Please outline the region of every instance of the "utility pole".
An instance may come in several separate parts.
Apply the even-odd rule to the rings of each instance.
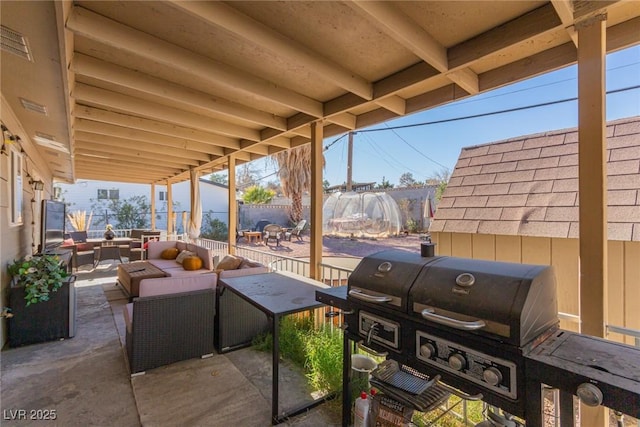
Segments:
[[[353,150],[353,132],[349,132],[348,137],[348,153],[347,170],[347,174],[346,191],[351,193],[352,189],[352,172]]]

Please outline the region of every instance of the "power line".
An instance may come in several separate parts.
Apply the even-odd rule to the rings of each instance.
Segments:
[[[403,138],[393,129],[390,130],[401,140],[407,145],[419,154],[426,158],[428,160],[448,170],[449,169],[448,167],[429,157],[420,151]],[[389,127],[385,122],[385,126]]]
[[[511,109],[500,110],[472,115],[457,117],[426,122],[394,126],[392,127],[362,130],[357,131],[360,133],[377,132],[390,130],[416,127],[453,122],[458,121],[476,118],[486,117],[494,115],[502,114],[521,111],[564,103],[568,102],[577,101],[579,97],[572,97],[559,100],[519,107],[509,108]],[[640,85],[636,85],[628,87],[613,90],[605,92],[607,95],[638,89],[640,88]]]
[[[473,97],[470,99],[462,100],[454,104],[443,105],[442,108],[469,104],[475,102],[479,102],[491,99],[515,94],[545,87],[552,86],[557,84],[564,83],[577,80],[577,76],[564,79],[520,89],[493,95],[489,96],[479,97]],[[640,62],[632,62],[632,63],[621,65],[617,67],[607,68],[607,73],[621,69],[634,66],[640,64]]]

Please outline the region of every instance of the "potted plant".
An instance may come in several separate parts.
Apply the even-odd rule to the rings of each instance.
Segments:
[[[73,288],[75,277],[68,274],[66,264],[56,255],[41,254],[28,257],[8,265],[8,272],[12,278],[9,299],[9,303],[13,316],[8,322],[9,332],[9,345],[13,347],[73,336],[72,330],[74,326],[75,308],[75,294]]]
[[[107,240],[113,240],[115,236],[115,232],[113,231],[113,227],[111,224],[107,224],[106,226],[106,230],[104,233],[104,238]]]

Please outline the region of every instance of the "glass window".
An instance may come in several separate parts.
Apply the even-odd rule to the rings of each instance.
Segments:
[[[161,201],[165,201],[166,199],[166,193],[168,192],[164,191],[159,191],[159,200]]]
[[[120,199],[119,198],[119,190],[115,189],[111,189],[113,190],[109,190],[109,199],[114,200]]]
[[[10,223],[12,225],[19,225],[23,223],[23,181],[22,158],[22,154],[16,149],[12,147],[11,152],[10,166],[11,172],[10,181],[10,190],[11,194],[10,201],[10,216],[11,214]]]
[[[98,189],[97,192],[97,196],[98,200],[104,200],[108,199],[108,190],[104,189]]]

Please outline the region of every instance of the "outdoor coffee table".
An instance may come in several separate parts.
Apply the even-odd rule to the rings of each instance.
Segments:
[[[260,242],[262,239],[262,232],[257,231],[255,232],[250,231],[246,231],[243,233],[249,243],[251,243],[255,238],[256,243]]]
[[[118,265],[117,276],[118,277],[117,281],[122,287],[125,292],[128,296],[130,301],[135,297],[139,296],[139,286],[141,280],[149,278],[157,278],[166,277],[165,272],[148,262],[135,262],[131,263]]]
[[[317,302],[315,296],[316,291],[327,288],[323,284],[304,277],[286,273],[266,273],[230,278],[219,279],[218,286],[218,292],[231,291],[267,315],[271,324],[272,340],[272,424],[278,424],[293,416],[297,415],[330,399],[335,397],[335,392],[305,404],[292,410],[279,412],[279,362],[280,358],[279,345],[279,323],[281,318],[286,315],[307,311],[324,306],[324,304]]]

